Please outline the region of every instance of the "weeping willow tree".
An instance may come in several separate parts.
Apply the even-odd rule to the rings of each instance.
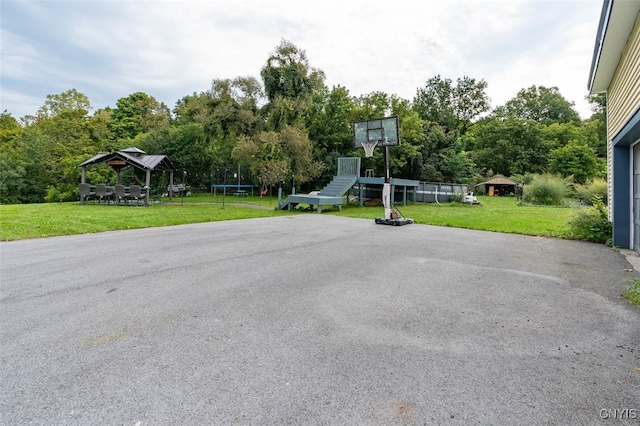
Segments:
[[[324,84],[325,77],[323,71],[310,66],[306,52],[287,40],[283,40],[270,55],[265,65],[261,70],[261,75],[264,85],[264,91],[269,103],[264,107],[269,127],[274,130],[279,130],[289,125],[300,123],[304,112],[310,103],[312,95],[315,91],[327,90]]]

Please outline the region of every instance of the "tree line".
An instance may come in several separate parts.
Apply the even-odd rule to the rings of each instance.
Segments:
[[[115,106],[93,111],[88,97],[74,89],[47,96],[42,107],[32,115],[16,118],[6,111],[0,114],[0,203],[20,203],[75,200],[80,176],[79,164],[100,152],[109,152],[135,146],[151,154],[167,154],[179,171],[187,172],[189,186],[205,190],[239,169],[246,180],[263,187],[283,184],[301,190],[319,189],[334,176],[338,156],[364,156],[363,149],[353,149],[352,122],[388,116],[399,116],[401,145],[391,149],[391,176],[431,182],[477,183],[497,175],[522,179],[531,173],[554,173],[581,183],[606,174],[606,125],[604,96],[590,97],[594,115],[582,121],[572,103],[565,99],[556,87],[533,86],[522,89],[505,104],[492,109],[485,81],[465,76],[453,80],[437,75],[427,80],[410,101],[380,91],[353,97],[344,86],[326,87],[324,71],[310,66],[305,51],[284,39],[270,54],[260,72],[261,80],[243,76],[232,79],[214,79],[209,90],[184,96],[172,109],[147,93],[137,92],[118,100]],[[87,179],[91,182],[115,182],[115,171],[106,166],[89,168]],[[383,175],[382,150],[378,149],[372,158],[363,158],[363,167],[374,170],[377,176]],[[129,170],[123,181],[143,181],[137,170]]]

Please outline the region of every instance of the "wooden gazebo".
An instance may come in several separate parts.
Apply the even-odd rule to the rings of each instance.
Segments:
[[[145,171],[146,175],[145,185],[147,189],[145,200],[145,204],[148,204],[149,198],[149,193],[148,189],[151,183],[151,173],[157,171],[169,171],[169,197],[173,197],[173,183],[174,173],[176,169],[170,160],[166,155],[149,155],[134,146],[126,149],[109,153],[100,153],[79,165],[82,169],[81,182],[82,184],[86,183],[86,172],[87,168],[101,163],[105,163],[112,167],[116,172],[116,184],[119,184],[120,174],[121,169],[131,166]]]
[[[506,178],[502,177],[497,177],[487,181],[474,186],[479,186],[484,185],[485,190],[485,194],[491,196],[496,196],[515,195],[517,192],[517,188],[518,184]]]

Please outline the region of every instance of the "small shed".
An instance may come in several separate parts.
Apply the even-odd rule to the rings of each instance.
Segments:
[[[120,174],[120,170],[129,166],[137,168],[146,172],[146,187],[149,188],[151,180],[151,173],[157,171],[169,171],[169,188],[173,188],[173,181],[174,173],[176,169],[170,160],[166,155],[149,155],[134,146],[126,149],[109,153],[99,153],[93,157],[77,166],[82,168],[81,183],[86,183],[86,169],[100,163],[105,163],[112,167],[116,172],[116,183],[119,183]],[[148,202],[148,190],[145,201]],[[170,193],[170,197],[174,194]]]
[[[476,186],[484,185],[485,190],[485,194],[491,196],[500,196],[515,195],[517,191],[518,184],[506,178],[502,177],[497,177],[490,180],[476,185]]]

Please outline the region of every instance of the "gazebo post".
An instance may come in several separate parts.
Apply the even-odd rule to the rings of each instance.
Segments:
[[[148,206],[149,200],[150,185],[151,175],[151,171],[152,170],[148,169],[146,171],[146,187],[147,189],[145,199],[145,206]]]
[[[82,166],[81,173],[81,183],[86,183],[86,166]]]
[[[168,196],[169,194],[169,200],[171,201],[173,197],[173,193],[174,175],[174,171],[172,170],[170,170],[169,187]]]

